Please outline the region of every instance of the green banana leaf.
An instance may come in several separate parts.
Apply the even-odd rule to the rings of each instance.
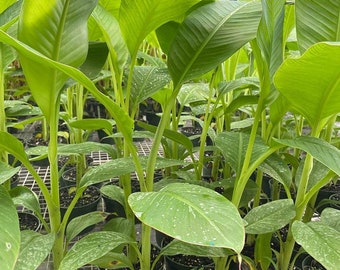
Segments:
[[[268,66],[269,74],[271,79],[277,69],[281,64],[283,60],[284,41],[282,37],[283,35],[284,20],[285,14],[285,0],[278,0],[274,1],[270,0],[262,0],[262,17],[260,22],[257,36],[257,40],[262,52],[264,55],[265,62]]]
[[[325,42],[316,44],[311,47],[299,59],[287,59],[277,71],[274,77],[274,83],[276,87],[282,95],[287,101],[288,105],[296,112],[304,116],[311,126],[315,128],[319,125],[323,126],[329,117],[340,112],[340,71],[339,67],[340,51],[340,42],[328,43]]]
[[[141,1],[129,0],[121,0],[121,5],[119,15],[119,23],[125,40],[130,52],[131,56],[136,56],[138,50],[140,45],[147,35],[162,25],[170,21],[175,20],[182,15],[195,4],[201,0],[174,0],[170,1],[166,0],[145,0]]]
[[[340,41],[340,1],[324,0],[325,1],[313,0],[299,0],[295,2],[296,10],[296,29],[299,49],[302,52],[306,51],[309,47],[316,43],[324,41]]]
[[[131,194],[128,199],[128,203],[138,219],[145,224],[174,238],[191,244],[203,246],[230,248],[239,254],[243,248],[245,235],[243,222],[235,206],[223,196],[212,190],[201,186],[184,183],[172,183],[157,192],[139,192]]]
[[[86,22],[92,11],[97,4],[97,0],[81,1],[83,0],[67,1],[57,0],[53,1],[27,0],[23,2],[21,15],[19,20],[18,39],[48,58],[71,66],[78,67],[85,61],[88,49],[87,26]],[[20,53],[20,62],[23,68],[26,79],[30,87],[33,97],[45,115],[48,121],[53,114],[55,109],[55,104],[58,104],[59,93],[67,80],[68,76],[58,70],[52,68],[38,63],[30,58],[25,54]]]
[[[233,54],[249,41],[255,38],[258,26],[261,16],[261,3],[253,2],[225,1],[219,1],[202,6],[188,15],[179,29],[170,49],[169,54],[168,67],[175,86],[181,84],[185,81],[195,78],[206,73],[214,68]]]
[[[13,203],[11,198],[8,193],[2,185],[0,185],[0,225],[1,229],[0,238],[0,254],[1,268],[6,269],[14,269],[15,264],[19,254],[20,244],[20,237],[19,222],[16,209]]]
[[[328,270],[337,270],[340,264],[340,235],[338,231],[327,225],[321,222],[312,222],[304,223],[300,221],[295,221],[292,226],[293,236],[297,243],[301,245],[304,249],[308,253],[319,262]]]

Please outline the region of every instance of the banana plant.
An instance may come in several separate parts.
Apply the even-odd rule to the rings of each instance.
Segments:
[[[16,54],[14,50],[9,46],[0,42],[0,131],[7,131],[6,124],[5,99],[5,74],[6,70],[11,63],[15,60]],[[20,9],[21,1],[15,3],[8,1],[2,5],[3,9],[0,14],[0,28],[5,31],[10,31],[8,30],[17,20]],[[8,157],[6,152],[0,152],[0,161],[7,163],[8,161]],[[4,183],[7,189],[10,189],[10,180]]]
[[[28,82],[35,100],[47,119],[50,129],[50,142],[48,150],[48,156],[51,168],[51,186],[49,190],[29,162],[22,146],[14,137],[2,132],[1,148],[11,153],[26,166],[34,177],[46,201],[50,217],[50,231],[54,238],[52,251],[54,267],[58,269],[64,256],[64,237],[66,222],[72,208],[84,189],[80,188],[62,222],[60,212],[57,158],[57,122],[59,115],[60,93],[69,76],[74,77],[74,72],[89,84],[89,88],[96,91],[95,95],[103,97],[95,87],[91,80],[78,70],[70,66],[79,67],[86,58],[88,42],[87,35],[87,19],[98,2],[89,0],[85,5],[79,1],[54,1],[47,4],[42,1],[28,1],[23,1],[19,22],[18,37],[20,41],[15,39],[1,30],[1,41],[17,49]],[[110,110],[113,115],[117,114],[114,103]],[[110,100],[106,99],[103,103],[107,105]],[[50,31],[50,35],[46,38],[46,31]],[[44,74],[43,78],[38,74]],[[130,121],[124,121],[124,125]],[[65,74],[66,69],[69,73]],[[10,146],[6,145],[10,142]]]
[[[321,132],[332,118],[339,113],[339,95],[340,95],[338,66],[336,59],[339,55],[340,51],[340,44],[337,42],[325,42],[318,43],[308,48],[306,52],[298,59],[289,59],[284,62],[275,75],[274,80],[276,87],[284,97],[291,110],[303,116],[307,121],[311,128],[311,133],[310,137],[299,137],[294,140],[284,139],[275,140],[278,142],[293,148],[298,148],[308,153],[305,158],[302,172],[299,181],[295,203],[297,212],[292,225],[296,232],[301,228],[298,222],[302,220],[309,221],[310,218],[308,210],[305,214],[308,203],[320,188],[329,182],[334,176],[340,174],[338,162],[340,159],[340,151],[325,140],[321,138]],[[310,173],[313,167],[313,159],[315,159],[329,168],[330,172],[323,178],[314,184],[311,188],[307,189],[310,177]],[[294,244],[294,233],[290,230],[288,236],[280,262],[282,269],[288,269],[289,260]],[[339,256],[332,257],[328,260],[324,260],[329,254],[326,252],[318,255],[316,259],[320,261],[326,267],[330,269],[336,269],[335,263],[339,260]],[[295,77],[289,75],[296,72],[302,75]],[[327,65],[327,71],[323,68]]]

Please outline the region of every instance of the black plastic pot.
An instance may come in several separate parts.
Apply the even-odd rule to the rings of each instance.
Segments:
[[[194,127],[182,127],[180,130],[181,133],[189,138],[192,142],[194,147],[196,147],[200,146],[200,138],[202,131],[202,129]]]
[[[329,198],[331,202],[330,203],[330,207],[340,210],[340,192],[339,192],[332,194]]]
[[[176,255],[174,256],[164,256],[165,268],[168,270],[196,270],[194,269],[201,270],[214,270],[214,264],[212,260],[206,257],[200,257],[189,255]]]
[[[101,198],[101,194],[99,189],[94,186],[89,186],[83,193],[83,194],[79,199],[77,203],[73,209],[70,215],[67,223],[69,223],[73,218],[92,212],[97,210],[98,204]],[[60,210],[62,218],[63,218],[68,208],[70,202],[73,198],[75,194],[75,186],[68,187],[62,187],[60,190],[60,195],[61,205]],[[80,233],[82,234],[90,231],[96,226],[94,225],[87,228]]]
[[[312,256],[308,255],[302,262],[302,270],[326,270],[320,263],[315,260]]]
[[[18,212],[18,214],[20,230],[26,230],[39,231],[41,227],[41,223],[39,219],[34,214],[27,212]]]

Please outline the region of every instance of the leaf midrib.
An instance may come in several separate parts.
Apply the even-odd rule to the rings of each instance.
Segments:
[[[207,44],[208,44],[213,37],[223,24],[229,19],[236,13],[243,8],[251,4],[253,2],[248,2],[243,5],[242,5],[237,8],[217,24],[214,29],[201,44],[201,45],[196,52],[189,62],[187,66],[184,70],[177,83],[177,86],[182,84],[182,82],[195,61],[202,52]]]

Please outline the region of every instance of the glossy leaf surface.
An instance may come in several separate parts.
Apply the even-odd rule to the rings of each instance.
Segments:
[[[262,234],[274,232],[288,224],[295,216],[295,208],[293,200],[287,199],[283,199],[266,203],[250,210],[244,218],[247,223],[246,228],[246,233],[253,234]]]
[[[165,23],[176,19],[185,13],[190,7],[199,2],[199,0],[175,0],[171,1],[165,0],[146,0],[142,1],[128,0],[121,0],[121,4],[119,16],[119,23],[131,55],[135,55],[141,43],[149,33]]]
[[[179,30],[169,51],[169,59],[168,64],[169,70],[175,85],[179,84],[204,74],[211,70],[233,54],[249,41],[255,37],[261,15],[261,4],[253,2],[223,1],[220,1],[205,5],[197,9],[188,15]]]
[[[22,231],[22,237],[25,244],[22,244],[19,257],[17,263],[15,267],[16,270],[33,270],[37,269],[50,253],[55,240],[54,234],[49,234],[43,235],[30,231]]]
[[[79,0],[72,1],[68,0],[39,1],[33,0],[26,0],[23,4],[19,22],[18,39],[45,56],[56,61],[72,66],[77,67],[81,65],[85,60],[88,48],[87,31],[87,20],[92,11],[97,3],[96,0],[83,1]],[[20,54],[20,62],[23,68],[27,80],[35,100],[48,119],[55,107],[59,93],[67,79],[67,76],[61,72],[45,65],[41,65],[24,54]]]
[[[320,1],[316,0],[300,0],[295,2],[296,10],[296,28],[299,48],[302,53],[311,46],[316,43],[324,41],[340,41],[340,2],[331,0]]]
[[[41,210],[39,200],[36,194],[36,193],[29,188],[25,186],[17,186],[10,190],[10,194],[15,205],[21,205],[30,210],[36,213],[41,213]]]
[[[152,95],[156,92],[161,89],[170,81],[170,77],[166,69],[161,69],[156,67],[146,66],[136,66],[134,70],[132,81],[131,96],[131,100],[134,104],[136,106]]]
[[[300,221],[293,222],[292,230],[294,238],[298,244],[299,244],[314,258],[319,262],[327,269],[332,270],[336,270],[340,264],[340,236],[339,232],[332,228],[320,222],[314,222],[304,223]]]
[[[141,192],[130,194],[128,201],[130,206],[137,217],[144,223],[172,237],[185,242],[197,245],[229,248],[240,254],[244,244],[244,229],[243,222],[235,206],[223,196],[210,189],[196,185],[180,183],[174,183],[167,186],[157,192]]]
[[[96,224],[105,220],[105,216],[102,212],[96,211],[95,212],[91,212],[84,215],[79,216],[72,219],[70,221],[67,226],[66,231],[66,240],[69,241],[71,240],[79,234],[86,228],[92,225]]]
[[[298,137],[294,139],[276,139],[274,140],[280,143],[291,147],[300,149],[310,154],[317,160],[332,170],[338,175],[340,175],[340,162],[339,164],[340,156],[340,150],[334,146],[327,142],[321,139],[316,138],[312,137],[305,136],[301,137]]]
[[[11,198],[5,189],[1,184],[0,186],[0,225],[1,229],[0,238],[0,255],[1,267],[4,269],[14,269],[14,266],[19,254],[20,244],[20,237],[19,222],[16,209],[13,203]]]
[[[123,244],[133,243],[134,242],[125,235],[113,232],[94,232],[84,237],[75,243],[72,247],[67,253],[60,265],[59,270],[72,270],[77,269],[103,256],[110,251],[119,246]]]
[[[274,84],[279,91],[285,98],[292,109],[306,118],[310,125],[315,129],[318,124],[323,124],[326,119],[340,111],[340,71],[339,67],[340,51],[340,43],[319,43],[309,48],[302,57],[295,59],[287,59],[278,70],[274,78]]]
[[[215,141],[216,145],[222,153],[228,162],[238,175],[240,174],[245,157],[248,145],[249,139],[249,134],[238,132],[222,132],[217,135]],[[261,170],[268,174],[277,180],[284,185],[289,186],[291,181],[291,175],[290,171],[288,167],[279,157],[275,155],[270,155],[260,166]],[[251,163],[253,163],[269,150],[269,146],[264,143],[260,137],[256,137],[251,158]]]
[[[20,167],[18,167],[14,168],[6,164],[7,163],[0,162],[0,184],[4,183],[5,181],[9,179],[17,173],[20,169]]]

